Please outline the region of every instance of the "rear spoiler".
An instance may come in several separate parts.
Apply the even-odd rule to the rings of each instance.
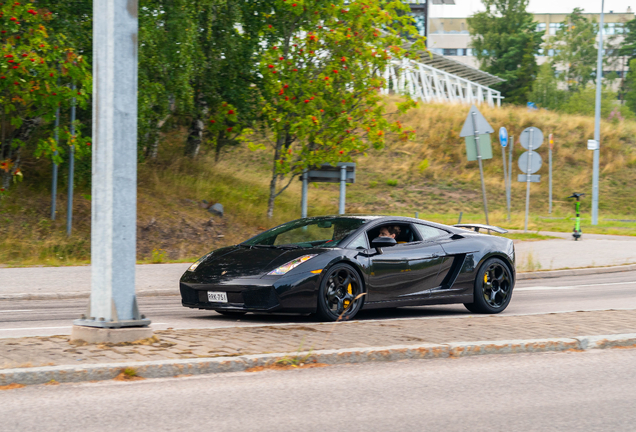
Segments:
[[[508,232],[508,231],[504,229],[499,227],[482,224],[457,224],[452,226],[462,228],[474,229],[475,232],[479,232],[480,229],[488,230],[489,231],[493,231],[500,234],[504,234]]]

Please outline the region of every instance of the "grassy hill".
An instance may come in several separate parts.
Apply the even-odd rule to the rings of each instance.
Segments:
[[[264,229],[300,216],[300,182],[296,181],[277,199],[274,219],[265,218],[271,156],[266,150],[253,152],[243,147],[232,148],[223,154],[220,162],[215,163],[212,151],[194,161],[181,157],[184,131],[174,130],[167,136],[158,161],[139,165],[138,214],[138,259],[145,262],[188,261],[214,248],[238,242]],[[465,105],[421,105],[400,118],[405,125],[418,131],[413,142],[390,141],[383,150],[369,152],[357,158],[357,181],[347,187],[347,212],[413,215],[418,211],[420,217],[445,223],[456,223],[459,213],[463,212],[463,221],[484,222],[477,162],[466,162],[464,141],[458,136],[468,110]],[[554,212],[548,215],[547,142],[537,151],[543,156],[542,182],[531,186],[531,229],[570,231],[573,203],[565,198],[573,192],[587,193],[582,205],[584,232],[636,235],[636,223],[612,221],[606,219],[636,220],[636,121],[602,122],[601,134],[600,225],[590,227],[592,152],[586,149],[586,141],[593,137],[593,118],[513,107],[497,108],[480,107],[482,112],[496,131],[503,125],[517,138],[525,127],[535,126],[555,136],[554,165]],[[90,190],[85,184],[76,186],[73,235],[68,239],[65,232],[65,188],[59,190],[57,221],[50,221],[50,167],[30,162],[35,167],[0,205],[0,265],[63,265],[89,262],[90,249]],[[491,223],[510,228],[524,228],[525,184],[516,182],[516,161],[523,150],[516,142],[513,170],[512,219],[507,221],[500,145],[493,142],[493,159],[484,161],[486,184]],[[309,215],[337,213],[339,187],[333,184],[311,184],[309,190]],[[213,216],[201,205],[201,200],[223,203],[226,213],[224,218]]]

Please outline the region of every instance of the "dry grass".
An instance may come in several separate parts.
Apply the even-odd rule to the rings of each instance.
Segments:
[[[138,261],[145,262],[191,261],[212,249],[239,242],[259,232],[300,215],[300,182],[296,180],[276,201],[275,217],[270,221],[266,215],[271,156],[267,151],[250,151],[244,147],[231,148],[224,153],[220,162],[215,165],[212,154],[204,154],[195,161],[180,156],[185,132],[176,129],[166,139],[158,161],[140,164],[138,176]],[[444,223],[456,223],[461,211],[465,222],[485,222],[477,162],[466,162],[464,141],[458,136],[469,108],[459,105],[429,105],[420,106],[400,118],[404,125],[418,132],[413,142],[389,141],[384,149],[357,157],[357,183],[347,186],[347,212],[411,215],[418,211],[420,217]],[[601,225],[589,227],[592,152],[586,150],[586,141],[593,136],[593,118],[511,107],[499,109],[479,107],[496,131],[504,125],[515,138],[529,125],[555,135],[554,166],[554,210],[550,216],[558,219],[543,219],[548,213],[547,143],[538,150],[544,161],[541,183],[531,185],[531,230],[571,231],[573,224],[573,202],[565,198],[573,192],[588,193],[582,202],[583,232],[636,235],[636,223],[610,222],[602,219],[636,219],[636,122],[602,123],[600,202]],[[76,188],[73,235],[67,239],[65,232],[65,189],[60,190],[57,221],[50,221],[50,168],[32,163],[41,170],[32,170],[24,181],[0,205],[0,263],[6,265],[64,265],[89,263],[90,253],[90,190],[80,185]],[[511,221],[507,220],[500,146],[493,141],[493,159],[485,161],[484,165],[491,224],[517,229],[524,227],[525,183],[515,182],[519,171],[514,162]],[[336,214],[338,207],[338,185],[313,183],[309,190],[309,215]],[[213,216],[200,206],[202,200],[222,203],[226,211],[223,218]],[[515,160],[522,153],[521,146],[515,143]]]

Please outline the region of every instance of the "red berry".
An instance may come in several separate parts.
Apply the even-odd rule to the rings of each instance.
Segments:
[[[27,57],[27,54],[25,53],[21,55],[23,56],[21,57]]]
[[[227,132],[231,132],[232,131],[232,127],[228,127],[227,130]]]
[[[284,88],[288,88],[289,87],[288,84],[284,84]]]
[[[45,45],[44,44],[40,44],[40,46],[42,49]]]
[[[211,121],[210,119],[210,123],[214,124],[215,122],[216,121],[212,119]]]
[[[228,115],[230,115],[234,114],[234,110],[229,110],[228,113]]]
[[[52,73],[50,73],[50,77],[53,77],[55,75]]]
[[[338,153],[343,154],[344,152],[342,150]]]
[[[54,96],[58,95],[54,92],[54,93],[51,94]]]
[[[0,79],[6,79],[6,77],[4,76],[0,76]]]
[[[297,69],[293,69],[294,72],[297,72],[299,70]]]
[[[309,103],[309,100],[304,100],[305,103]]]
[[[91,146],[91,143],[89,142],[86,143],[87,146]]]
[[[272,28],[272,27],[271,23],[269,26],[268,24],[268,28]]]
[[[268,69],[269,67],[270,69],[275,67],[272,65],[268,65]]]
[[[16,85],[16,86],[20,84],[16,81],[15,83],[14,81],[14,85]]]

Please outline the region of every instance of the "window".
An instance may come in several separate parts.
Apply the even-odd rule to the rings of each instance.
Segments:
[[[545,33],[546,29],[546,23],[538,23],[536,30],[539,32]]]
[[[562,27],[562,23],[550,23],[549,26],[549,34],[552,35],[556,35],[557,31]]]
[[[546,55],[544,53],[544,49],[542,48],[541,47],[538,51],[538,56],[542,56]]]
[[[367,240],[365,233],[363,233],[359,235],[346,247],[349,249],[367,249],[369,248]]]
[[[425,225],[415,224],[416,227],[421,236],[424,241],[436,238],[448,234],[448,232],[432,227]]]
[[[443,55],[448,56],[457,56],[458,54],[458,49],[443,49]]]

